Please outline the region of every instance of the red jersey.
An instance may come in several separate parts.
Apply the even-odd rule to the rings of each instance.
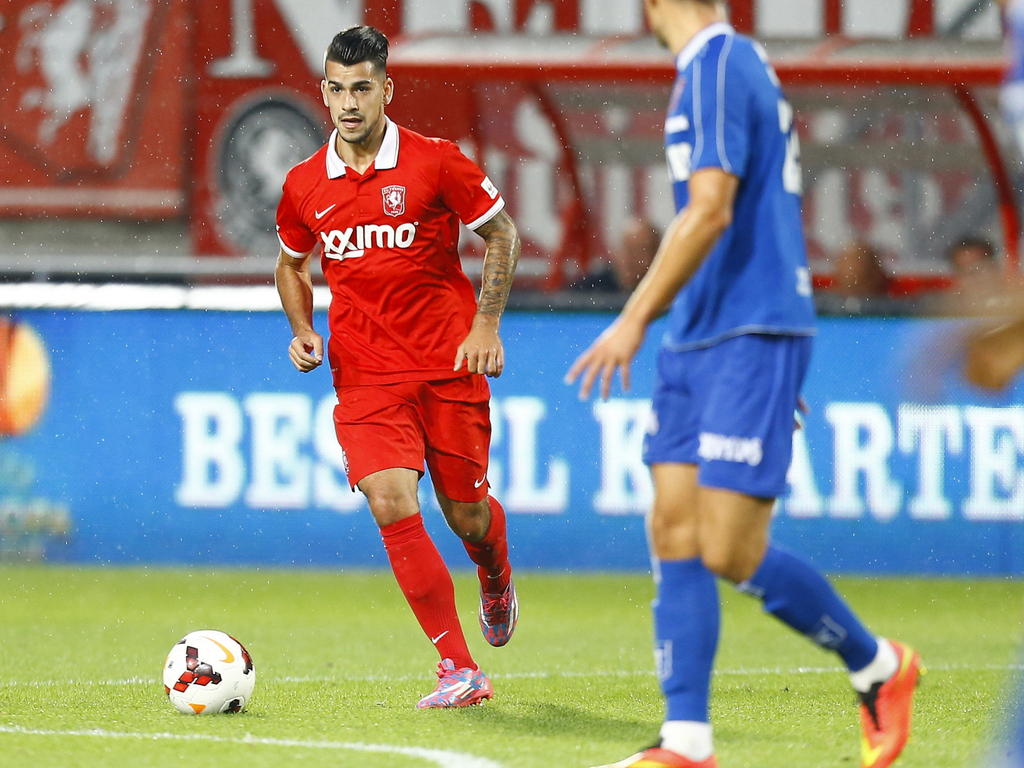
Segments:
[[[361,175],[346,165],[335,150],[336,130],[323,148],[288,172],[277,214],[277,232],[283,251],[298,258],[322,245],[322,269],[331,291],[328,354],[336,386],[445,379],[466,375],[466,371],[453,372],[455,351],[468,333],[477,307],[473,289],[462,269],[458,251],[459,221],[474,230],[501,212],[505,203],[488,177],[451,142],[419,135],[388,120],[383,141],[374,163]]]

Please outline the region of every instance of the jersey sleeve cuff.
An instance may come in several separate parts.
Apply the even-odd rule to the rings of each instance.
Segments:
[[[467,228],[471,230],[475,230],[489,221],[501,211],[505,205],[503,198],[499,196],[498,200],[494,204],[489,210],[475,220],[466,223]]]
[[[307,255],[310,251],[298,251],[289,247],[279,235],[278,238],[279,243],[282,250],[289,255],[295,258],[301,258]]]
[[[697,171],[711,169],[720,170],[738,179],[743,179],[743,172],[734,168],[730,163],[721,159],[710,159],[705,161],[702,161],[691,168],[691,175]]]

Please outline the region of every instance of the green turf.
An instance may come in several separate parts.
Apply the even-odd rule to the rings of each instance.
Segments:
[[[443,749],[482,757],[506,768],[587,766],[620,758],[651,740],[661,719],[661,702],[651,670],[649,580],[643,575],[518,575],[523,620],[514,641],[504,649],[487,648],[475,628],[474,583],[467,574],[456,576],[462,614],[476,659],[493,677],[497,697],[483,707],[454,711],[415,711],[412,704],[432,686],[433,652],[413,621],[388,573],[231,570],[84,569],[0,565],[0,730],[0,767],[145,766],[215,765],[220,768],[300,765],[412,768],[439,764],[421,757],[341,748],[355,744]],[[975,767],[999,709],[1003,686],[1019,640],[1024,586],[1006,582],[844,579],[837,583],[876,631],[900,637],[921,649],[930,670],[920,691],[913,739],[899,767]],[[724,588],[724,621],[713,702],[718,756],[722,768],[809,768],[858,766],[854,699],[834,659],[761,614],[755,602]],[[237,716],[193,717],[177,714],[164,698],[159,676],[165,652],[186,630],[220,628],[245,641],[255,660],[259,681],[249,711]],[[201,737],[205,739],[115,737],[113,733]],[[244,738],[282,740],[293,743],[241,743]],[[102,735],[51,733],[97,729]],[[12,727],[50,733],[10,733]]]

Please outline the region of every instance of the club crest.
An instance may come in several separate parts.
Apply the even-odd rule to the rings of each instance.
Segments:
[[[382,188],[383,208],[385,214],[389,216],[396,217],[404,214],[406,209],[405,204],[406,187],[398,185],[390,185]]]

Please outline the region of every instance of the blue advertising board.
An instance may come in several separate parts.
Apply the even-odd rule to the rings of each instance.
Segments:
[[[82,563],[229,564],[370,568],[386,564],[378,534],[360,495],[346,486],[331,417],[334,398],[327,369],[299,375],[287,360],[288,327],[280,313],[161,310],[107,312],[31,310],[16,315],[40,334],[51,355],[52,391],[47,410],[33,430],[0,442],[0,552]],[[999,399],[985,396],[957,382],[948,353],[957,325],[935,320],[885,319],[823,319],[804,393],[812,412],[796,435],[790,494],[779,503],[773,536],[832,572],[947,574],[1024,574],[1024,417],[1018,389]],[[581,402],[562,379],[570,363],[611,318],[594,314],[510,313],[502,324],[508,369],[492,383],[494,436],[489,480],[508,511],[515,564],[523,569],[644,569],[648,565],[642,517],[651,497],[650,481],[640,460],[658,333],[654,328],[635,365],[633,392],[615,391],[608,401]],[[447,530],[424,481],[422,497],[429,529],[452,566],[468,565],[459,543]]]

